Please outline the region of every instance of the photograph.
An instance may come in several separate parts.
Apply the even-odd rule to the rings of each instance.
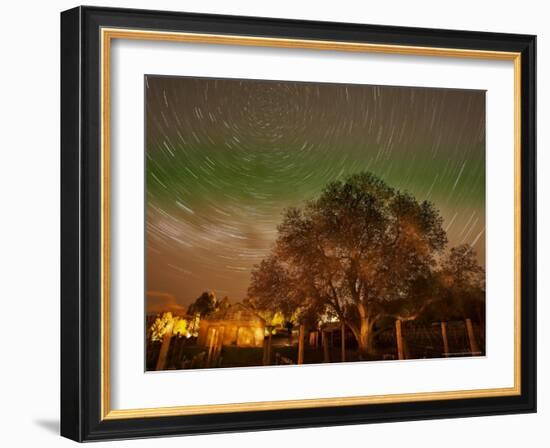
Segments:
[[[146,371],[291,365],[485,356],[486,168],[486,90],[271,80],[191,77],[144,74],[145,124],[145,275],[144,343]]]
[[[4,220],[26,230],[24,239],[12,238],[24,274],[7,303],[25,302],[21,285],[32,284],[41,304],[45,279],[58,279],[61,307],[44,306],[35,316],[41,322],[60,322],[56,368],[42,370],[61,377],[53,391],[59,400],[59,433],[77,442],[156,438],[216,434],[227,444],[243,446],[236,432],[294,430],[291,436],[262,437],[270,445],[314,443],[311,434],[328,434],[347,424],[336,438],[321,437],[329,447],[355,437],[387,445],[389,422],[409,429],[390,433],[394,444],[470,443],[517,443],[526,433],[541,438],[537,417],[508,416],[527,430],[502,432],[501,414],[538,414],[540,356],[537,278],[541,279],[538,223],[542,216],[537,159],[537,48],[544,20],[527,8],[495,12],[493,7],[455,8],[452,15],[431,7],[429,17],[418,8],[388,6],[385,17],[369,7],[337,7],[328,15],[295,2],[289,10],[242,9],[224,4],[219,9],[173,10],[161,1],[156,10],[80,5],[62,11],[54,33],[60,90],[46,87],[33,69],[46,53],[33,47],[22,52],[24,89],[9,89],[25,119],[10,147],[25,160],[8,171],[14,178],[6,192],[29,187],[29,200],[14,200],[28,215]],[[23,181],[21,168],[31,166],[40,177],[60,176],[54,199],[59,199],[59,236],[60,275],[41,270],[52,263],[35,262],[35,244],[20,245],[41,229],[45,202],[33,176]],[[19,93],[35,86],[54,98],[29,128],[28,106]],[[14,351],[26,356],[36,344],[36,332],[22,332],[13,318]],[[60,159],[44,155],[46,131],[60,146]],[[455,431],[456,418],[480,417],[469,431]],[[7,354],[16,374],[35,371]],[[351,425],[367,425],[369,430],[350,437]],[[43,381],[26,381],[41,386],[28,397],[44,396]],[[33,136],[36,157],[30,159],[26,141]],[[35,350],[44,367],[51,352]],[[59,104],[58,124],[51,113],[51,104]],[[38,412],[48,404],[28,402]]]

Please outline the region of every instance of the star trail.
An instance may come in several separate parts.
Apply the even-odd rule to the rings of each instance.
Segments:
[[[395,188],[410,191],[418,200],[431,200],[441,211],[450,246],[466,243],[473,245],[481,265],[485,266],[485,91],[470,90],[225,79],[145,76],[146,121],[146,289],[171,293],[180,305],[188,305],[204,290],[214,290],[219,297],[228,296],[236,302],[245,296],[251,267],[267,255],[275,239],[283,210],[290,206],[299,206],[318,195],[327,183],[361,171],[371,171]]]

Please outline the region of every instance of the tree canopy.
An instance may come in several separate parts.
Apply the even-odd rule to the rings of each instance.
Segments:
[[[200,314],[202,318],[211,314],[217,310],[219,306],[216,296],[213,292],[209,291],[204,291],[188,308],[187,313],[190,315]]]
[[[278,237],[270,255],[253,269],[248,299],[264,307],[274,309],[307,323],[324,316],[333,316],[345,323],[355,335],[361,351],[366,354],[373,351],[373,328],[381,317],[391,315],[397,318],[411,318],[421,311],[433,298],[435,280],[439,262],[448,241],[439,212],[430,201],[419,202],[411,195],[388,186],[384,181],[370,173],[359,173],[346,179],[328,184],[319,197],[306,203],[302,209],[292,208],[286,210],[278,230]],[[465,264],[476,262],[469,257],[461,257],[464,249],[456,249],[447,260],[443,270],[455,276],[457,269],[462,270]],[[465,277],[459,281],[467,281],[475,272],[469,264]]]
[[[473,249],[468,245],[461,245],[450,249],[447,255],[442,261],[439,269],[435,274],[434,281],[432,285],[432,294],[433,300],[425,306],[421,313],[420,318],[424,320],[450,320],[469,316],[480,322],[484,322],[485,310],[485,275],[484,271],[477,262]]]

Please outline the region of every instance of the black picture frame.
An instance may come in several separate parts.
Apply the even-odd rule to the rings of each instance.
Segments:
[[[79,441],[306,427],[536,412],[536,147],[536,36],[526,35],[290,20],[92,7],[78,7],[61,13],[61,390],[61,435]],[[359,42],[424,47],[453,48],[521,53],[521,356],[521,394],[510,396],[310,408],[118,419],[102,419],[101,402],[101,227],[100,76],[100,31],[103,27],[266,37],[345,42]]]

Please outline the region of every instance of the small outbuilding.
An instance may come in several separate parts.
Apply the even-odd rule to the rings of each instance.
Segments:
[[[218,338],[223,346],[249,347],[263,347],[266,321],[252,310],[241,303],[235,303],[224,307],[212,314],[202,319],[201,317],[198,338],[198,344],[206,346],[210,345],[212,337]]]

